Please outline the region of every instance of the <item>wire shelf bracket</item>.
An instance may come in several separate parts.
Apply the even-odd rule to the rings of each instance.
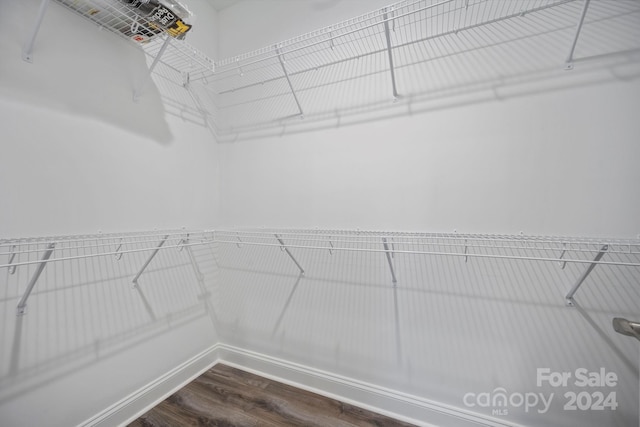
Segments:
[[[561,253],[558,259],[561,260],[562,260],[567,252],[567,244],[565,243],[563,243],[563,248]],[[559,261],[559,265],[561,266],[561,269],[565,269],[567,262],[565,261]]]
[[[384,30],[385,30],[386,45],[388,56],[390,71],[391,80],[393,97],[394,100],[398,100],[399,96],[397,90],[395,74],[393,58],[392,46],[389,27],[389,22],[387,10],[385,8],[385,12],[383,15]]]
[[[26,304],[29,297],[37,281],[45,267],[55,248],[55,243],[50,243],[44,253],[29,283],[28,284],[26,289],[17,306],[16,311],[17,316],[21,316],[26,314]]]
[[[609,249],[609,245],[603,245],[591,264],[589,265],[578,279],[571,289],[567,294],[565,298],[567,306],[573,307],[575,306],[574,295],[591,272],[598,264],[600,260]]]
[[[304,270],[289,250],[282,239],[280,238],[278,234],[274,234],[274,235],[280,244],[281,250],[282,250],[287,253],[287,254],[295,264],[298,268],[300,270],[300,274],[303,276],[305,275],[305,271]]]
[[[10,250],[10,254],[8,262],[9,268],[9,274],[13,275],[14,274],[15,274],[16,269],[16,265],[12,265],[13,261],[16,256],[16,253],[17,245],[12,245]]]
[[[22,59],[27,62],[32,63],[33,61],[33,57],[32,53],[36,38],[45,14],[49,4],[51,0],[42,0],[38,13],[35,24],[32,30],[29,38],[23,47],[22,55]]]
[[[188,255],[193,268],[196,279],[200,282],[204,281],[204,276],[201,271],[198,265],[194,255],[189,244],[189,234],[187,234],[185,238],[181,240],[179,244],[177,249],[180,251],[184,248]]]
[[[295,90],[292,83],[288,72],[286,68],[284,59],[282,54],[280,48],[276,48],[276,51],[278,59],[285,77],[294,99],[298,109],[300,118],[304,118],[304,113],[301,105]]]
[[[569,53],[565,62],[565,70],[572,70],[574,66],[573,65],[573,57],[575,50],[585,18],[587,11],[589,6],[590,0],[585,0],[583,8],[578,22],[576,26],[576,30]]]
[[[394,288],[397,284],[397,280],[394,269],[393,264],[391,257],[392,257],[388,244],[386,236],[382,238],[383,245],[390,270],[393,284]]]
[[[171,36],[165,36],[165,39],[161,47],[149,68],[148,72],[141,83],[137,89],[134,89],[133,98],[134,102],[137,102],[142,94],[143,91],[151,79],[152,74],[154,70],[171,41]]]
[[[134,288],[138,286],[138,280],[139,278],[147,267],[151,262],[156,255],[167,240],[169,237],[169,235],[165,235],[163,238],[153,251],[150,256],[136,275],[132,281],[133,285]]]

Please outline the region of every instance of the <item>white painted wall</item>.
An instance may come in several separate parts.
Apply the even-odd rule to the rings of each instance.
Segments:
[[[392,120],[378,120],[342,128],[334,121],[327,130],[284,136],[221,145],[223,224],[230,226],[255,226],[389,229],[485,233],[513,233],[592,236],[636,237],[639,233],[640,198],[634,184],[640,181],[640,168],[636,168],[640,147],[637,143],[640,127],[635,114],[640,108],[640,81],[631,74],[631,79],[615,79],[614,70],[606,70],[600,82],[563,89],[564,82],[543,91],[499,99],[487,97],[491,102],[459,106]],[[220,13],[221,31],[220,54],[233,54],[267,45],[276,37],[291,37],[294,30],[301,32],[325,26],[329,16],[336,22],[380,5],[372,5],[362,11],[362,2],[352,1],[325,2],[245,1]],[[320,2],[328,8],[318,14]],[[560,63],[558,74],[567,77]]]
[[[34,65],[21,62],[20,52],[38,3],[1,1],[0,119],[4,136],[0,161],[0,236],[13,236],[137,230],[157,227],[268,226],[514,233],[636,237],[640,202],[634,185],[640,178],[636,164],[640,89],[637,80],[619,81],[459,107],[391,120],[217,146],[202,123],[174,106],[182,96],[149,87],[138,105],[130,102],[132,88],[145,71],[144,58],[126,45],[52,4],[36,44]],[[637,416],[637,380],[577,312],[564,307],[562,297],[581,269],[542,265],[472,263],[462,269],[450,260],[398,259],[398,289],[391,288],[384,257],[298,254],[308,273],[299,282],[289,258],[278,250],[223,248],[216,260],[204,249],[196,254],[206,278],[202,290],[182,255],[164,255],[141,288],[155,313],[155,321],[128,282],[145,257],[127,257],[122,265],[110,262],[46,269],[21,324],[14,315],[15,303],[31,271],[8,277],[2,301],[2,387],[0,417],[11,425],[73,425],[84,420],[218,341],[461,408],[463,393],[490,391],[500,386],[512,391],[532,391],[537,366],[563,370],[608,367],[624,378],[616,389],[624,411],[567,418],[558,401],[547,419],[516,411],[509,420],[532,425],[623,425]],[[384,5],[367,1],[245,1],[220,13],[220,46],[208,43],[216,32],[203,23],[217,20],[203,0],[192,5],[200,24],[192,40],[211,55],[232,56]],[[605,329],[612,316],[637,314],[637,275],[597,268],[579,295],[598,325]],[[626,355],[638,354],[630,341],[615,336]],[[215,298],[213,307],[201,295],[208,291]],[[16,349],[20,349],[20,364],[13,366]]]
[[[621,80],[609,75],[598,83],[531,93],[385,120],[220,145],[222,224],[230,227],[343,228],[479,233],[635,237],[640,233],[639,138],[640,79]],[[635,425],[638,421],[637,346],[611,332],[611,317],[638,313],[637,273],[597,268],[579,295],[595,324],[620,345],[635,371],[621,361],[581,314],[564,306],[563,297],[583,269],[561,270],[558,265],[481,261],[466,265],[455,259],[397,257],[398,289],[392,290],[385,258],[375,255],[332,255],[295,251],[307,274],[298,279],[295,267],[282,251],[230,246],[222,250],[220,263],[225,305],[219,312],[225,343],[465,409],[462,396],[503,387],[509,392],[555,391],[536,387],[536,368],[571,371],[579,367],[615,370],[621,380],[616,389],[620,406],[617,411],[575,413],[563,410],[563,393],[558,394],[549,413],[542,415],[517,409],[499,419],[529,425]],[[231,55],[268,44],[294,27],[299,33],[327,25],[324,15],[315,11],[315,2],[272,2],[244,2],[221,13],[220,53]],[[356,3],[331,2],[337,9]],[[490,410],[474,407],[475,412],[491,416]],[[334,21],[348,17],[335,13]]]
[[[223,220],[229,226],[260,226],[420,230],[441,232],[498,233],[554,235],[634,237],[639,233],[640,198],[635,183],[640,182],[640,172],[636,159],[640,158],[640,147],[637,143],[640,126],[635,116],[640,107],[640,83],[636,82],[613,82],[601,85],[491,102],[382,121],[280,137],[221,145]]]
[[[214,220],[217,210],[217,189],[216,146],[207,128],[190,123],[161,101],[172,95],[171,91],[160,92],[151,84],[138,103],[131,102],[133,89],[145,77],[146,65],[143,54],[116,37],[98,31],[97,27],[76,17],[56,4],[52,4],[46,15],[34,48],[34,64],[28,64],[20,59],[22,45],[33,26],[38,4],[16,4],[6,1],[1,3],[4,36],[0,45],[4,56],[0,76],[0,102],[2,127],[5,134],[0,169],[2,200],[0,235],[11,237],[30,235],[95,233],[99,230],[116,232],[169,227],[208,227]],[[194,33],[194,43],[199,41],[215,54],[211,32],[203,9],[198,15],[204,28]]]
[[[0,237],[19,237],[149,230],[156,228],[209,228],[219,213],[217,147],[209,130],[192,114],[181,87],[148,86],[138,104],[132,101],[133,88],[145,75],[147,67],[142,52],[51,2],[35,44],[33,65],[22,61],[20,51],[33,25],[40,1],[0,1],[0,127],[2,134],[0,161]],[[129,286],[132,278],[149,253],[123,258],[122,262],[104,258],[48,265],[29,300],[27,316],[16,318],[15,307],[34,269],[21,266],[13,276],[3,271],[0,302],[0,421],[6,426],[66,426],[79,424],[217,342],[215,327],[206,309],[210,302],[207,290],[211,285],[210,257],[195,251],[207,279],[199,285],[184,252],[162,252],[150,267],[140,288],[154,315],[147,310],[143,297]],[[190,3],[201,24],[190,40],[215,56],[215,25],[216,14],[204,0]]]

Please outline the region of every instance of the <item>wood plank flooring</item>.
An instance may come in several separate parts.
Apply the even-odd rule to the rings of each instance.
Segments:
[[[341,427],[365,426],[408,427],[413,425],[402,422],[347,404],[224,365],[218,364],[146,413],[128,426],[133,427],[219,426],[217,427],[254,426],[266,427],[270,426]]]

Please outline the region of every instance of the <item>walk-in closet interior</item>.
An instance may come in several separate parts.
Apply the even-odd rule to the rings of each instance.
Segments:
[[[210,369],[237,369],[418,426],[487,426],[628,427],[640,425],[640,2],[635,0],[406,0],[395,3],[375,0],[0,0],[0,426],[125,426]]]

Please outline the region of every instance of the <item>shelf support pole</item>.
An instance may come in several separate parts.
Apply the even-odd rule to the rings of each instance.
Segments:
[[[11,250],[11,255],[10,255],[8,263],[9,267],[9,274],[15,274],[16,268],[16,266],[15,265],[11,265],[16,255],[15,250],[16,252],[17,246],[18,245],[12,245]]]
[[[565,297],[567,306],[574,306],[574,295],[585,280],[591,272],[597,265],[600,260],[604,255],[608,249],[608,245],[604,245],[595,257],[593,261],[585,270],[579,278]]]
[[[388,15],[385,9],[385,12],[383,16],[386,42],[388,57],[390,68],[391,81],[392,85],[393,97],[396,101],[399,97],[397,90],[392,50],[390,33],[388,21]]]
[[[575,33],[569,53],[565,62],[566,66],[565,67],[566,70],[573,70],[573,57],[577,43],[584,21],[587,11],[589,6],[590,0],[585,0],[584,4],[576,29]]]
[[[299,115],[302,119],[304,117],[304,113],[298,98],[291,81],[282,56],[281,50],[278,48],[276,48],[277,56],[287,82],[299,111]]]
[[[392,277],[393,286],[395,287],[397,283],[397,281],[390,253],[389,248],[387,241],[387,239],[383,237],[382,240],[386,256],[391,273]]]
[[[198,281],[202,281],[204,280],[204,276],[200,270],[194,255],[190,247],[186,246],[185,249],[187,252],[191,261],[194,271],[195,274]]]
[[[165,235],[162,240],[153,251],[150,256],[136,275],[132,281],[133,285],[133,287],[137,287],[138,285],[138,280],[139,278],[150,263],[164,244],[168,238],[169,236],[170,235]]]
[[[40,276],[53,252],[55,247],[55,243],[50,243],[42,256],[41,261],[38,265],[35,272],[27,286],[27,287],[17,306],[16,312],[17,316],[23,316],[26,312],[26,304],[29,297],[37,281]]]
[[[282,239],[276,234],[275,235],[275,236],[278,241],[281,245],[281,249],[287,253],[287,254],[295,264],[298,268],[300,271],[300,273],[303,277],[305,274],[304,269],[302,268],[298,262],[294,257],[286,246]]]
[[[169,44],[171,40],[171,36],[167,35],[163,43],[163,44],[158,52],[149,68],[149,73],[145,77],[143,81],[138,88],[134,90],[133,99],[136,103],[138,101],[144,89],[148,83],[151,78],[151,75],[157,64],[164,53]]]
[[[40,27],[47,9],[50,0],[42,0],[38,13],[34,27],[31,33],[29,38],[23,47],[22,55],[22,59],[27,62],[32,63],[33,61],[32,50]]]
[[[189,235],[187,234],[186,238],[181,241],[181,243],[185,246],[183,246],[189,257],[195,274],[198,281],[200,281],[200,282],[204,280],[204,276],[200,270],[194,255],[189,244]]]

